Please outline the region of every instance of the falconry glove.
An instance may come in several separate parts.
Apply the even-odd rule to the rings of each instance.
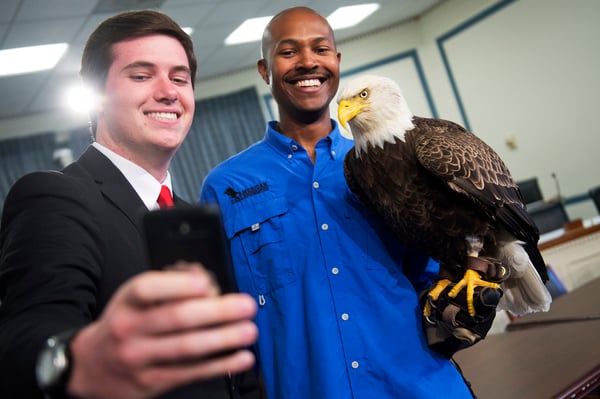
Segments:
[[[456,284],[452,283],[444,289],[435,301],[429,294],[429,290],[425,290],[421,295],[421,305],[429,304],[431,308],[431,313],[428,317],[424,317],[424,325],[429,346],[449,359],[456,352],[471,346],[485,337],[492,325],[496,312],[496,308],[503,294],[502,290],[485,287],[475,287],[474,296],[475,316],[470,316],[468,311],[466,290],[461,290],[456,297],[450,297],[448,294]]]

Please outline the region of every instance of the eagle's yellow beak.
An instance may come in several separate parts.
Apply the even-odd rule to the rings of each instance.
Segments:
[[[364,102],[360,99],[354,98],[353,99],[345,100],[340,101],[338,107],[338,120],[341,125],[345,130],[349,130],[347,126],[347,123],[363,111],[369,104]]]

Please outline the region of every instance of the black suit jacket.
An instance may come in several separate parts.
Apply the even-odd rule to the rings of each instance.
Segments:
[[[22,177],[14,185],[6,198],[0,228],[0,369],[0,399],[42,397],[35,384],[34,372],[37,356],[46,339],[53,334],[75,328],[80,328],[97,319],[115,291],[124,281],[147,269],[148,264],[141,219],[147,209],[131,185],[110,160],[91,146],[78,160],[60,172],[53,171],[35,172]],[[164,396],[171,398],[229,398],[229,388],[225,377],[182,388]],[[250,396],[257,397],[252,374],[244,376]],[[186,202],[175,196],[175,206],[186,206]]]

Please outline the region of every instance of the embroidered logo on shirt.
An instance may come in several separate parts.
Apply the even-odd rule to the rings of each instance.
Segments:
[[[224,193],[231,197],[231,203],[234,204],[239,202],[247,198],[258,194],[265,191],[268,191],[268,185],[265,181],[252,187],[245,189],[241,191],[236,191],[231,187],[227,188]]]

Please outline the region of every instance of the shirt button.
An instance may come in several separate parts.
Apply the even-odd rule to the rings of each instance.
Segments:
[[[336,154],[336,153],[333,149],[331,152],[331,155],[335,156]]]
[[[298,146],[294,144],[291,146],[291,147],[293,151],[297,151],[298,150]]]
[[[359,367],[359,363],[358,361],[354,361],[351,363],[351,367],[354,369],[357,369]]]
[[[319,183],[315,181],[314,183],[313,181],[313,188],[318,189],[319,187]]]
[[[292,154],[288,154],[287,158],[290,159],[294,156]]]
[[[333,272],[331,273],[335,275],[339,274],[339,269],[337,267],[333,267],[335,268],[332,268],[331,272]]]
[[[343,313],[341,316],[342,320],[347,321],[349,319],[349,315],[347,313]]]
[[[321,225],[322,230],[328,230],[328,224],[325,224],[325,223]]]

